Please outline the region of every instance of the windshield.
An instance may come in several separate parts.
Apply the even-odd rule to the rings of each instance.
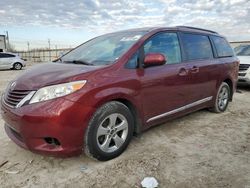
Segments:
[[[139,31],[135,32],[121,32],[103,35],[99,37],[93,39],[83,44],[60,58],[61,61],[65,63],[73,63],[89,65],[102,65],[111,64],[113,63],[120,57],[137,41],[146,33],[144,32]]]
[[[237,56],[250,56],[250,45],[246,45],[242,46],[239,46],[235,48],[235,53],[236,51]]]

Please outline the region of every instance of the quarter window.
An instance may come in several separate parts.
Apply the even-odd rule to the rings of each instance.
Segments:
[[[213,36],[211,37],[215,46],[217,53],[218,57],[230,57],[234,56],[234,54],[233,50],[230,46],[228,42],[223,38],[221,37]]]
[[[126,68],[130,69],[134,69],[138,67],[139,59],[139,52],[137,51],[128,61],[125,66]]]
[[[191,34],[183,33],[182,36],[182,40],[186,57],[184,58],[187,60],[196,60],[209,59],[213,58],[213,54],[211,45],[208,36],[201,35],[197,34]]]
[[[181,55],[179,43],[177,34],[175,33],[161,33],[154,36],[145,43],[144,48],[144,53],[145,55],[149,53],[160,53],[164,55],[167,60],[167,64],[172,64],[181,62]]]

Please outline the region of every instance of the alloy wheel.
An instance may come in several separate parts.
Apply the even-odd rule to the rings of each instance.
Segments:
[[[103,152],[107,152],[108,153],[113,152],[117,150],[123,145],[126,140],[128,133],[128,122],[126,118],[121,114],[117,113],[113,113],[106,117],[101,123],[98,128],[96,136],[98,146]]]
[[[22,66],[20,63],[16,63],[14,66],[14,69],[19,70],[23,67]]]
[[[229,98],[229,92],[227,88],[226,87],[222,87],[219,94],[218,99],[218,106],[220,109],[224,109],[227,105]]]

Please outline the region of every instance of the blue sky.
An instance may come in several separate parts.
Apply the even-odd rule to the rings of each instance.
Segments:
[[[4,34],[6,30],[9,32],[10,42],[18,49],[27,50],[27,42],[30,42],[30,48],[39,48],[48,46],[48,39],[50,39],[52,48],[58,48],[73,47],[95,36],[105,33],[124,29],[151,26],[165,26],[186,25],[215,30],[224,35],[231,41],[244,40],[250,40],[250,0],[153,0],[76,0],[72,1],[62,0],[45,0],[41,1],[33,0],[0,0],[0,34]]]

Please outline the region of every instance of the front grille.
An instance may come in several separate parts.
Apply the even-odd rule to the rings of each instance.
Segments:
[[[14,90],[10,91],[10,90],[6,92],[4,96],[4,102],[9,106],[13,108],[16,107],[19,102],[31,92],[28,90]]]
[[[246,74],[247,73],[240,73],[237,75],[244,77]]]
[[[246,82],[246,80],[240,79],[239,78],[238,82]]]
[[[240,64],[239,67],[239,71],[244,71],[248,70],[248,69],[250,66],[250,64]]]

